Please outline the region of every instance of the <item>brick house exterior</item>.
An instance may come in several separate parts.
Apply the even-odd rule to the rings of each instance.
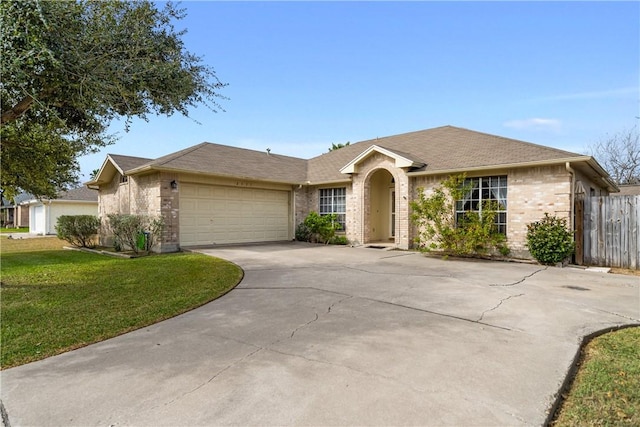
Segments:
[[[608,194],[619,190],[594,158],[552,148],[450,126],[359,142],[308,160],[208,143],[203,143],[158,159],[108,155],[96,179],[86,184],[99,190],[99,215],[104,219],[108,213],[130,213],[164,217],[166,226],[156,250],[162,252],[177,251],[180,247],[294,239],[296,226],[312,211],[338,214],[349,242],[354,245],[384,242],[405,250],[412,247],[417,231],[410,220],[410,202],[416,198],[420,187],[427,193],[450,175],[464,173],[477,184],[478,190],[470,197],[469,206],[487,198],[499,198],[504,208],[500,221],[507,238],[507,244],[516,257],[530,257],[525,247],[526,225],[541,218],[545,212],[566,218],[573,227],[574,199]]]

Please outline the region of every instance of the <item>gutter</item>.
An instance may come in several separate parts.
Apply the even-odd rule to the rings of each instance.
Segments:
[[[461,172],[478,171],[494,170],[529,167],[559,165],[565,164],[568,162],[589,162],[589,160],[593,160],[593,158],[589,156],[574,156],[576,157],[563,158],[548,160],[542,160],[536,161],[488,165],[472,167],[466,167],[451,169],[443,169],[428,171],[416,171],[407,173],[408,176],[414,176],[437,175],[457,173]],[[608,175],[601,168],[603,174]]]
[[[168,172],[184,174],[208,176],[211,177],[217,177],[231,179],[239,179],[249,181],[280,184],[289,185],[301,185],[309,183],[307,182],[301,182],[293,180],[287,180],[287,181],[253,177],[251,176],[234,175],[187,170],[177,168],[173,168],[149,166],[140,167],[125,171],[126,175],[130,176],[136,174],[141,174],[145,172]]]

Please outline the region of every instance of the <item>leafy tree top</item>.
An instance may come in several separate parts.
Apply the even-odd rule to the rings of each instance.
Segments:
[[[350,145],[350,140],[349,142],[343,143],[337,143],[339,144],[332,143],[332,147],[329,148],[329,152],[337,150],[341,148],[343,148]]]
[[[213,69],[185,48],[182,38],[186,31],[175,30],[174,23],[184,18],[184,11],[169,3],[159,10],[150,0],[126,1],[118,0],[96,1],[15,1],[0,1],[0,45],[3,53],[0,61],[1,85],[2,188],[11,192],[21,189],[39,196],[50,195],[74,180],[78,169],[76,158],[113,142],[113,137],[106,134],[107,125],[116,117],[125,117],[128,126],[133,116],[147,120],[151,114],[173,115],[176,111],[188,117],[189,108],[202,104],[215,111],[221,110],[218,100],[223,98],[219,92],[225,85],[219,81]],[[54,156],[54,162],[62,165],[50,165],[37,153],[41,151],[50,155],[59,150],[64,154]],[[50,177],[39,176],[29,169],[40,162],[46,163],[42,168]],[[30,157],[38,161],[27,161],[19,150],[26,150]]]

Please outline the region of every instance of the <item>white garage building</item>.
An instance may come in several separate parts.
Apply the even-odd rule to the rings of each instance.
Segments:
[[[56,199],[33,199],[22,202],[21,205],[29,207],[29,233],[39,235],[49,235],[56,234],[55,226],[59,217],[63,215],[98,215],[98,192],[86,187],[81,187],[60,193]]]

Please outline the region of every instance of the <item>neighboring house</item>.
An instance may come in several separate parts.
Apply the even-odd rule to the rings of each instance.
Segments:
[[[349,241],[356,245],[387,241],[404,250],[412,247],[417,232],[410,220],[410,201],[416,199],[420,186],[428,191],[450,175],[465,173],[477,187],[461,205],[462,209],[481,209],[481,201],[489,199],[500,201],[498,224],[515,256],[529,256],[525,246],[527,224],[540,219],[545,212],[567,218],[573,228],[574,199],[619,191],[608,175],[592,157],[456,127],[445,126],[437,128],[359,142],[308,160],[209,143],[203,143],[157,159],[109,155],[95,179],[86,184],[99,190],[99,215],[103,218],[110,213],[133,213],[164,217],[166,228],[157,250],[164,252],[177,250],[182,246],[191,246],[293,240],[296,227],[310,211],[336,214]]]
[[[624,196],[631,196],[640,195],[640,184],[623,184],[619,185],[620,192],[613,195]]]
[[[29,214],[29,233],[41,235],[52,234],[56,234],[55,225],[56,227],[58,217],[65,215],[98,215],[98,192],[86,187],[80,187],[69,191],[61,192],[56,199],[32,199],[22,202],[21,206],[28,206]]]
[[[32,199],[33,195],[26,193],[21,193],[12,200],[2,198],[2,202],[0,218],[3,227],[15,227],[17,228],[29,226],[29,208],[20,204],[23,202]]]

